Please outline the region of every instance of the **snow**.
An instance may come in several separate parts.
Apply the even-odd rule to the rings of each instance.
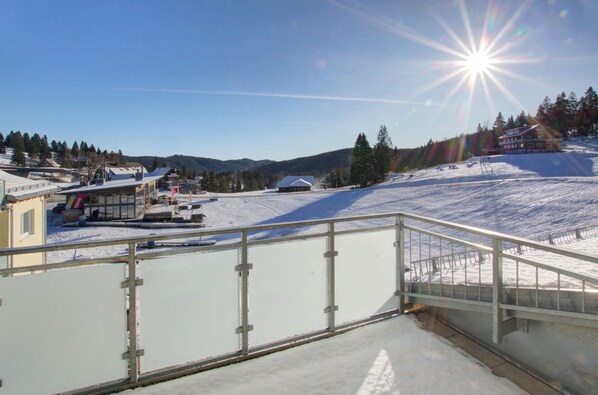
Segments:
[[[490,370],[445,340],[420,328],[413,317],[401,316],[379,323],[363,327],[344,334],[259,358],[171,381],[133,390],[126,393],[149,395],[166,393],[180,395],[203,394],[319,394],[462,394],[468,393],[485,394],[524,394],[521,389],[506,379],[494,376]]]
[[[567,152],[539,154],[493,156],[484,161],[474,157],[477,165],[467,167],[466,162],[458,163],[455,169],[430,168],[413,172],[413,177],[398,177],[379,185],[362,189],[341,189],[282,194],[267,191],[233,194],[218,194],[219,200],[210,201],[211,194],[192,196],[193,203],[202,203],[207,228],[224,228],[285,222],[401,211],[533,239],[549,233],[584,226],[598,224],[598,139],[587,142],[568,142]],[[59,243],[78,240],[101,240],[113,238],[173,233],[173,229],[141,229],[85,227],[81,228],[63,228],[59,226],[49,226],[47,243]],[[125,245],[92,250],[80,250],[75,253],[78,258],[103,257],[126,253]],[[47,254],[50,263],[74,257],[72,250]],[[273,236],[309,231],[294,228],[262,233],[253,237]],[[181,194],[178,201],[186,202],[190,197]],[[217,242],[226,241],[226,237],[216,237]],[[369,225],[380,223],[374,220]],[[343,224],[340,229],[349,225]]]
[[[587,142],[569,142],[565,153],[499,156],[488,158],[474,158],[450,168],[432,168],[412,172],[409,177],[396,175],[383,184],[363,189],[322,190],[298,193],[279,194],[268,191],[234,194],[218,194],[218,200],[210,200],[215,194],[191,196],[193,203],[202,203],[208,229],[402,211],[543,241],[547,234],[598,224],[598,140]],[[137,394],[190,394],[203,393],[226,394],[301,393],[355,393],[362,394],[457,393],[504,394],[523,393],[515,384],[492,375],[488,369],[435,335],[421,330],[411,318],[402,316],[338,336],[256,359],[172,381],[130,391]],[[172,229],[82,228],[49,227],[48,243],[82,240],[96,240],[154,234],[172,233]],[[120,254],[126,251],[125,245],[91,250],[66,251],[48,254],[49,261]],[[586,265],[572,266],[539,251],[524,252],[524,257],[598,276],[595,269]],[[598,237],[588,237],[579,242],[567,244],[567,248],[596,253]],[[270,237],[309,231],[294,228],[259,233],[251,237]],[[484,264],[479,267],[485,280],[492,265]],[[514,274],[505,266],[505,279],[512,282]],[[520,265],[520,278],[530,274]],[[178,195],[179,201],[185,202],[189,195]],[[226,237],[216,237],[218,243],[228,241]],[[555,286],[549,277],[543,285]],[[472,271],[477,282],[477,267]],[[367,225],[381,222],[371,221]]]

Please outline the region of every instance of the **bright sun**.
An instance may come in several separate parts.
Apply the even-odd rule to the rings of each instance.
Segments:
[[[468,56],[468,58],[464,61],[464,65],[467,71],[472,75],[478,75],[483,74],[487,72],[492,62],[492,58],[486,53],[479,51]]]

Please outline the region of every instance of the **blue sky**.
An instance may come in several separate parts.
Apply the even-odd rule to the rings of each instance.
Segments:
[[[545,95],[553,99],[561,90],[582,95],[590,85],[598,89],[598,2],[591,0],[565,1],[389,1],[321,0],[107,1],[25,1],[0,0],[0,133],[16,130],[45,134],[52,140],[83,141],[130,155],[161,155],[182,154],[223,159],[243,158],[280,160],[351,147],[361,131],[373,142],[380,124],[385,124],[396,147],[412,147],[475,130],[477,123],[492,122],[499,110],[506,116],[524,111],[534,114]],[[463,78],[470,69],[459,72],[458,55],[471,48],[469,35],[478,49],[482,35],[491,46],[489,75],[485,75],[486,90],[478,73]]]

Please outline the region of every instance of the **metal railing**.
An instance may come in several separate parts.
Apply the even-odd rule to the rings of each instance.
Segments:
[[[502,340],[504,320],[510,316],[550,320],[557,319],[579,325],[598,326],[598,278],[519,256],[512,249],[520,246],[593,265],[598,263],[597,256],[477,228],[405,213],[385,213],[362,216],[260,225],[236,228],[200,230],[189,232],[0,250],[0,259],[5,256],[121,245],[127,246],[127,254],[95,259],[84,259],[0,270],[0,326],[4,308],[13,302],[4,294],[11,291],[10,283],[51,273],[58,279],[75,269],[121,266],[124,309],[126,348],[124,352],[126,376],[80,385],[66,383],[73,387],[54,389],[49,392],[104,393],[150,383],[253,357],[336,334],[358,325],[390,317],[405,311],[405,304],[411,302],[491,313],[493,318],[493,340],[498,343]],[[189,254],[194,254],[190,267],[201,264],[206,257],[220,258],[219,253],[232,252],[237,257],[231,266],[238,278],[233,297],[237,302],[238,327],[218,329],[235,332],[240,345],[220,354],[198,355],[178,363],[153,363],[162,368],[146,370],[145,358],[157,358],[144,341],[144,326],[150,315],[149,310],[141,311],[145,298],[150,298],[150,284],[144,285],[143,273],[148,273],[147,269],[162,267],[165,272],[185,269],[160,260],[170,258],[183,262]],[[252,344],[258,297],[249,298],[257,291],[285,299],[283,303],[301,302],[300,296],[289,294],[279,295],[280,289],[257,290],[249,280],[258,275],[256,269],[263,263],[252,259],[259,254],[257,248],[280,246],[277,267],[285,268],[285,250],[299,251],[319,245],[318,240],[322,241],[322,251],[316,251],[317,261],[305,278],[314,275],[321,258],[325,288],[315,290],[326,300],[317,314],[324,314],[323,325],[257,344]],[[136,245],[153,241],[217,237],[227,236],[226,240],[215,245],[139,253]],[[544,285],[537,273],[532,283],[522,281],[523,266],[557,275],[555,287]],[[203,303],[209,304],[224,296],[217,288]],[[364,307],[359,304],[382,287],[381,297],[375,297]],[[180,321],[198,317],[194,311],[186,311]],[[315,262],[289,263],[286,268],[308,265]],[[214,269],[231,263],[222,261],[210,265]],[[504,267],[514,265],[514,277],[510,271],[503,272]],[[19,286],[15,292],[28,293],[27,287]],[[579,282],[579,287],[571,287],[571,279]],[[163,285],[177,290],[177,283]],[[10,322],[13,328],[19,328],[20,322]],[[8,385],[12,377],[0,377]],[[211,342],[210,338],[201,337],[200,341]],[[284,273],[272,279],[287,278]],[[22,357],[17,353],[8,359]],[[65,336],[65,348],[70,340]]]

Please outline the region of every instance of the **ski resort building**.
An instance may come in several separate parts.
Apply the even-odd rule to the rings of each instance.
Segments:
[[[129,179],[135,177],[137,173],[141,172],[146,175],[147,171],[141,164],[137,163],[127,163],[121,166],[104,166],[99,168],[96,173],[101,177],[104,176],[105,179],[111,181]]]
[[[541,125],[537,124],[532,126],[525,126],[507,130],[504,135],[499,137],[499,145],[502,153],[507,154],[532,153],[543,152],[551,152],[558,151],[560,147],[560,139]]]
[[[0,248],[12,248],[37,246],[46,244],[46,202],[48,197],[56,191],[56,187],[45,181],[35,181],[13,175],[0,171]],[[45,253],[33,253],[24,255],[17,255],[0,258],[0,268],[12,268],[45,263]]]
[[[96,221],[129,219],[138,218],[145,212],[157,195],[157,183],[161,176],[146,176],[138,171],[134,178],[119,179],[110,181],[97,180],[95,184],[58,193],[66,196],[67,208],[80,210],[89,220]]]
[[[313,185],[314,181],[314,176],[287,176],[277,184],[278,192],[289,192],[310,191]]]

